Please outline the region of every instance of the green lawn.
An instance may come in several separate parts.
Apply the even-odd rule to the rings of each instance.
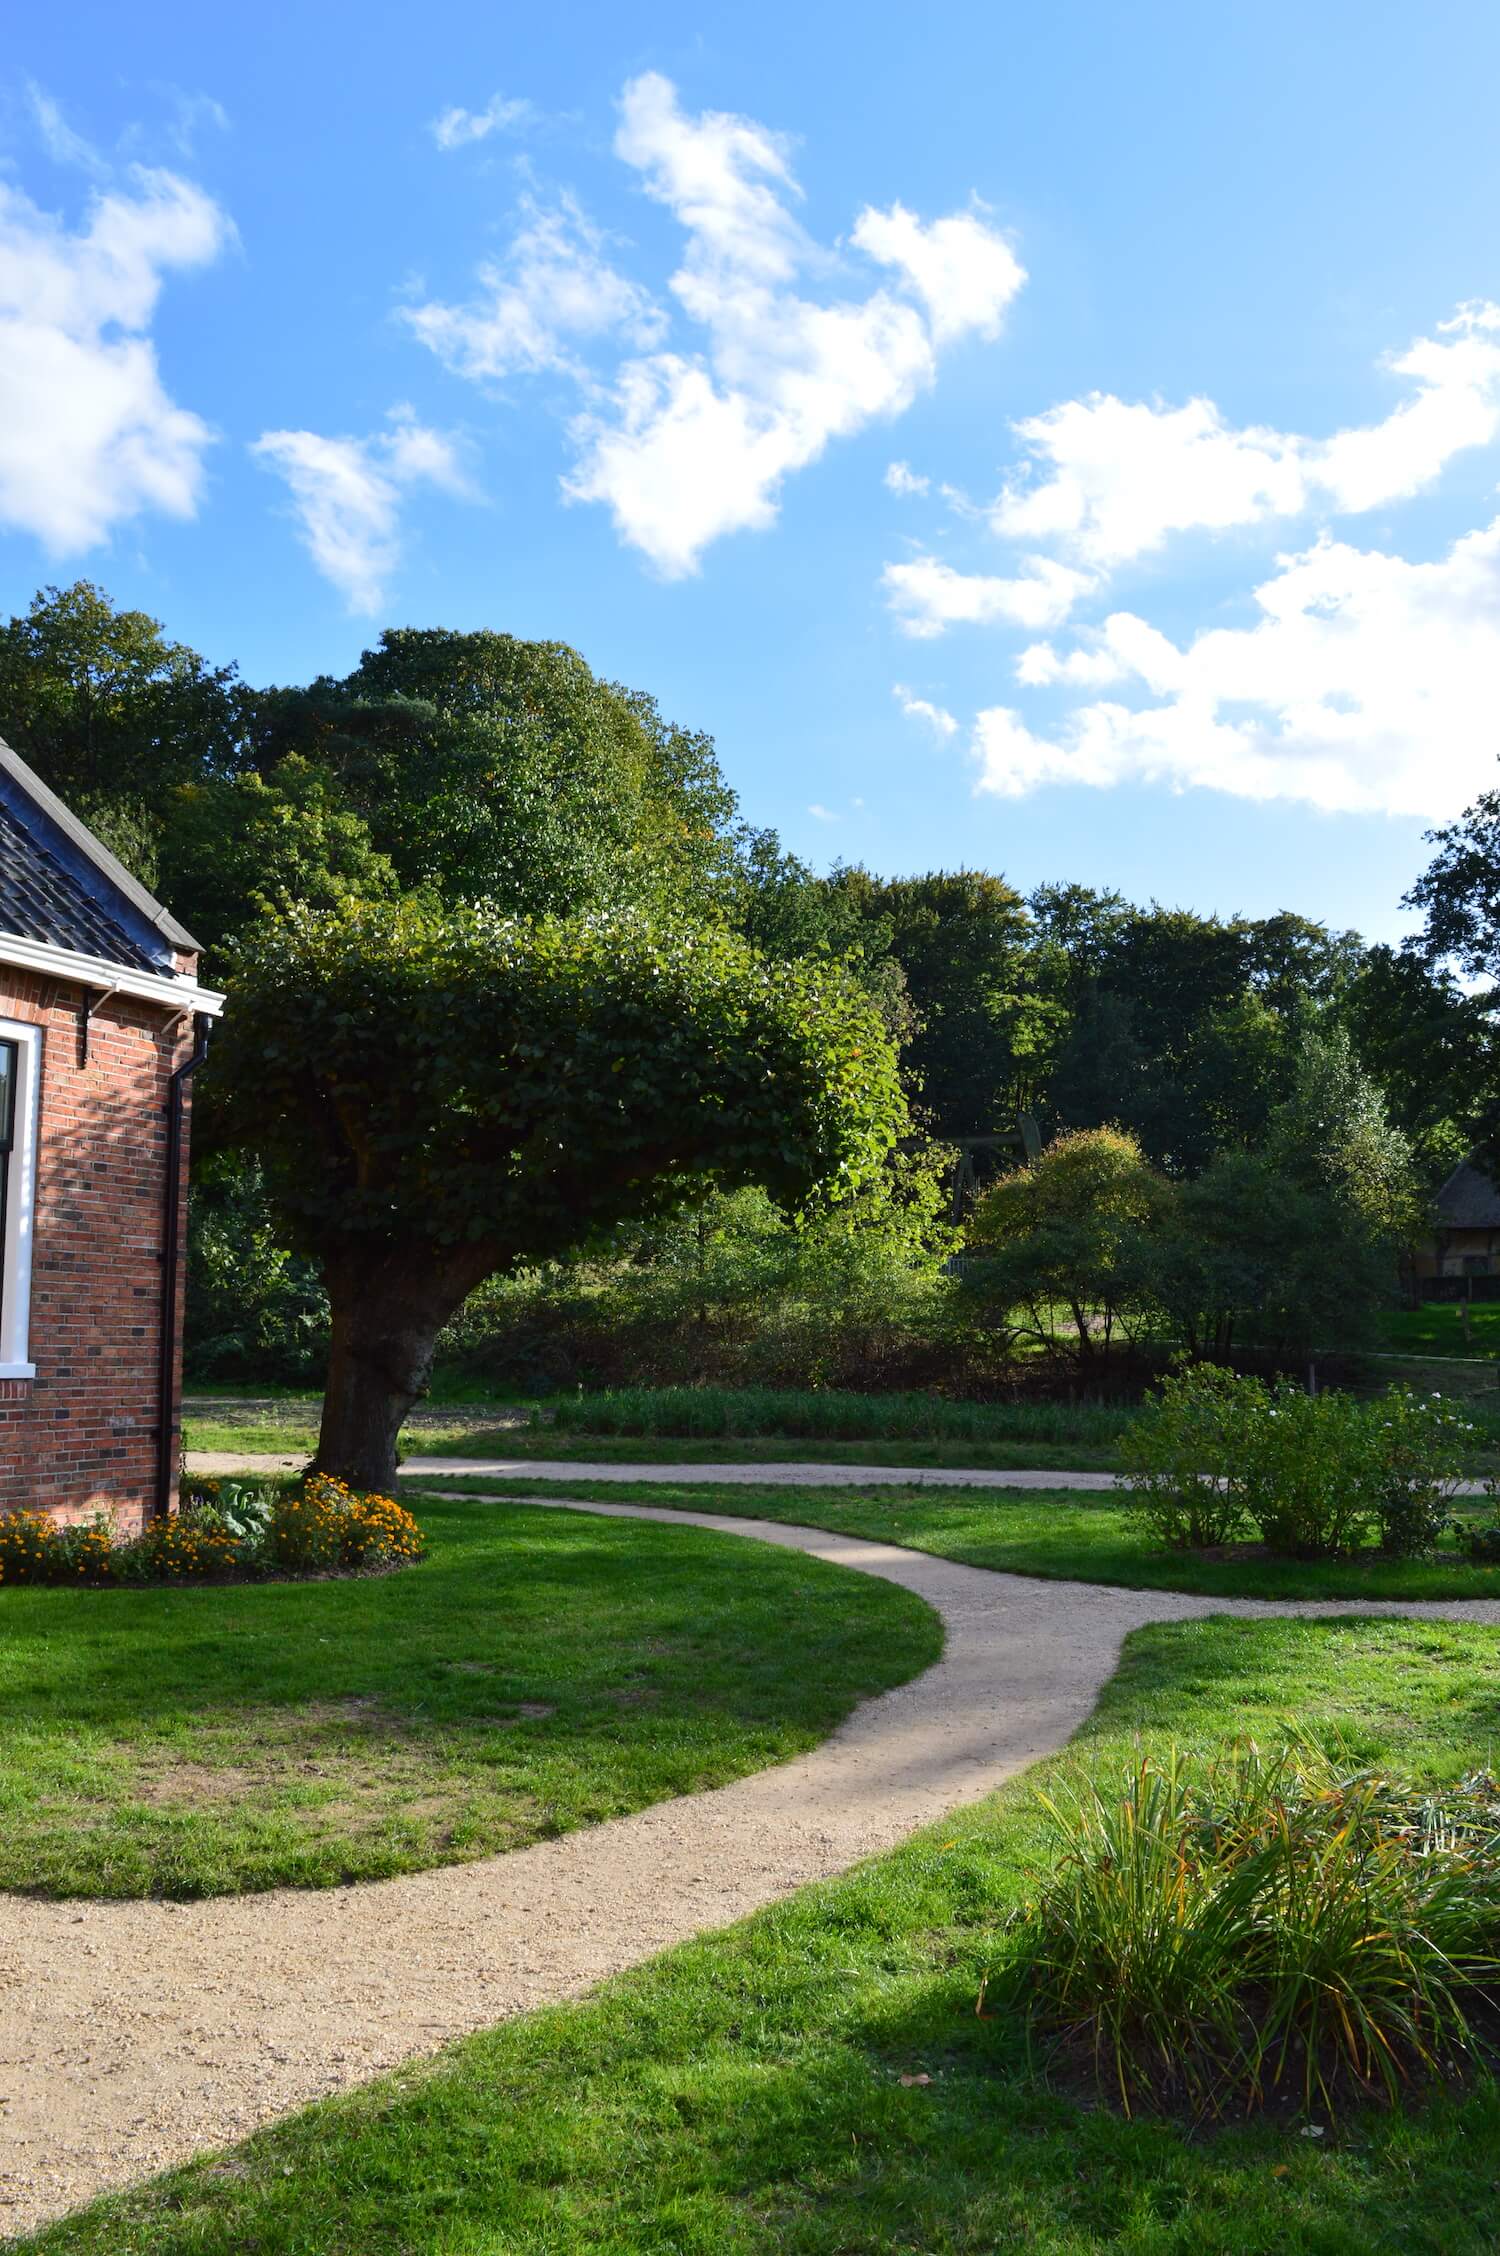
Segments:
[[[981,1567],[1037,1576],[1220,1596],[1391,1599],[1500,1598],[1500,1565],[1473,1565],[1450,1545],[1433,1560],[1393,1561],[1379,1559],[1315,1562],[1256,1557],[1215,1560],[1158,1550],[1118,1498],[1106,1492],[969,1490],[900,1484],[875,1489],[581,1481],[567,1484],[570,1497],[762,1518],[888,1541]],[[558,1495],[558,1484],[460,1476],[455,1488],[513,1497]]]
[[[941,1649],[937,1618],[909,1593],[799,1556],[677,1528],[616,1524],[547,1512],[415,1498],[432,1550],[423,1565],[378,1578],[189,1589],[0,1591],[0,1887],[60,1894],[186,1896],[370,1878],[484,1855],[746,1774],[815,1745],[861,1698],[921,1671]]]
[[[1388,1351],[1409,1356],[1500,1359],[1500,1302],[1475,1302],[1468,1311],[1469,1321],[1466,1337],[1463,1305],[1456,1303],[1426,1303],[1416,1309],[1392,1310],[1381,1318],[1382,1344]]]
[[[624,1436],[524,1428],[405,1439],[407,1453],[427,1456],[464,1455],[604,1462],[685,1464],[810,1462],[1004,1470],[1020,1469],[1113,1470],[1118,1462],[1114,1446],[1109,1442],[1032,1440],[988,1442],[928,1439],[852,1439],[737,1435],[720,1437]]]
[[[974,2016],[997,1921],[1025,1888],[1038,1837],[1030,1779],[849,1875],[607,1984],[593,1998],[503,2025],[404,2073],[298,2115],[244,2145],[16,2244],[28,2256],[890,2256],[1372,2256],[1491,2256],[1500,2240],[1500,2104],[1494,2088],[1329,2125],[1238,2126],[1211,2137],[1116,2115],[1049,2088],[1013,2023]],[[1289,1718],[1342,1740],[1351,1761],[1389,1760],[1419,1777],[1447,1778],[1492,1758],[1500,1712],[1500,1640],[1478,1628],[1359,1623],[1233,1623],[1220,1620],[1141,1631],[1073,1751],[1034,1776],[1042,1784],[1076,1763],[1119,1776],[1144,1740],[1206,1749],[1247,1731],[1275,1740]]]
[[[440,1430],[407,1426],[400,1439],[405,1456],[474,1456],[629,1463],[817,1462],[998,1469],[1110,1470],[1117,1462],[1113,1445],[1094,1441],[969,1442],[945,1440],[841,1440],[738,1435],[713,1439],[561,1432],[527,1426],[499,1427],[483,1422],[451,1424]],[[260,1411],[184,1418],[184,1447],[191,1452],[311,1453],[318,1439],[315,1418],[304,1406],[273,1418]]]

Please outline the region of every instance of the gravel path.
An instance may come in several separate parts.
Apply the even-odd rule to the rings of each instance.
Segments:
[[[400,1469],[403,1480],[486,1476],[498,1480],[532,1478],[544,1482],[668,1482],[729,1485],[864,1486],[903,1484],[1024,1489],[1112,1490],[1119,1484],[1116,1474],[1093,1471],[1010,1471],[981,1468],[914,1468],[856,1463],[796,1462],[741,1462],[717,1464],[690,1462],[637,1463],[500,1457],[416,1456],[404,1460]],[[185,1460],[188,1472],[216,1475],[250,1472],[294,1471],[306,1462],[306,1453],[189,1452]]]
[[[708,1464],[692,1462],[629,1463],[494,1457],[420,1456],[405,1459],[400,1469],[402,1479],[485,1476],[498,1480],[526,1478],[544,1482],[655,1482],[734,1485],[869,1487],[894,1484],[1060,1491],[1111,1491],[1122,1485],[1121,1476],[1102,1471],[912,1467],[812,1461]],[[187,1471],[212,1475],[294,1471],[307,1461],[305,1454],[258,1454],[211,1452],[186,1455]],[[1490,1482],[1476,1479],[1456,1483],[1455,1494],[1478,1496],[1490,1493]]]
[[[826,1531],[698,1513],[561,1500],[553,1508],[690,1525],[786,1547],[900,1584],[931,1603],[945,1623],[944,1658],[912,1683],[865,1703],[814,1752],[731,1785],[481,1862],[334,1891],[284,1891],[191,1905],[0,1900],[0,2231],[14,2234],[195,2153],[234,2141],[283,2113],[508,2016],[582,1993],[602,1978],[893,1846],[917,1827],[987,1793],[1063,1743],[1087,1716],[1134,1627],[1220,1615],[1404,1615],[1500,1624],[1500,1602],[1275,1604],[1124,1590],[1004,1575]]]

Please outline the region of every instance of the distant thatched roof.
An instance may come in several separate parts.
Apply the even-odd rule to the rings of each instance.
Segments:
[[[1500,1230],[1500,1184],[1475,1163],[1471,1156],[1454,1169],[1437,1194],[1435,1204],[1439,1227],[1447,1229]]]

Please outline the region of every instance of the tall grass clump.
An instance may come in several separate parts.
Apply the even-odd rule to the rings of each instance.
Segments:
[[[1349,2100],[1395,2099],[1417,2079],[1476,2065],[1500,1978],[1500,1791],[1487,1775],[1429,1793],[1374,1770],[1347,1774],[1319,1749],[1297,1742],[1267,1754],[1250,1742],[1204,1766],[1178,1753],[1143,1757],[1114,1790],[1089,1782],[1042,1799],[1058,1860],[1007,1925],[989,1998],[1021,2012],[1056,2064],[1088,2076],[1127,2113],[1143,2107],[1214,2117],[1278,2105],[1335,2112]]]
[[[553,1412],[535,1414],[536,1422],[550,1421],[559,1431],[682,1438],[761,1437],[856,1440],[944,1440],[970,1442],[1112,1442],[1125,1428],[1129,1413],[1108,1405],[1052,1403],[994,1404],[962,1402],[918,1392],[867,1394],[835,1390],[800,1390],[765,1387],[629,1386],[561,1398]]]

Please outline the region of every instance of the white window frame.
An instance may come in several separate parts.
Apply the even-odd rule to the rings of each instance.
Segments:
[[[18,1063],[14,1144],[10,1155],[4,1244],[0,1246],[0,1380],[35,1378],[35,1365],[29,1358],[29,1323],[36,1198],[43,1041],[41,1028],[0,1018],[0,1039],[16,1045]]]

